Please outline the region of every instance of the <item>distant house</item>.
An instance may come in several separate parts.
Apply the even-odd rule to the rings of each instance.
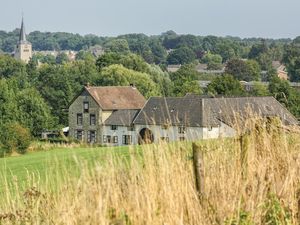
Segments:
[[[203,98],[199,96],[189,95],[180,98],[168,97],[151,97],[147,102],[141,94],[133,87],[85,87],[83,91],[74,100],[71,104],[69,110],[69,132],[70,136],[84,142],[93,143],[97,143],[114,146],[136,144],[150,143],[164,141],[182,141],[186,140],[191,141],[202,139],[206,139],[224,137],[232,137],[237,134],[236,119],[243,124],[245,120],[254,115],[265,118],[276,117],[280,118],[283,123],[287,125],[298,125],[297,119],[273,97],[251,97],[229,98]]]
[[[208,65],[206,64],[202,64],[200,63],[195,66],[195,70],[200,73],[207,74],[217,75],[224,74],[225,70],[225,65],[223,65],[221,69],[217,70],[210,70],[208,69]],[[167,70],[169,72],[175,72],[179,70],[181,66],[180,64],[178,65],[168,65]]]
[[[272,67],[277,71],[277,75],[280,79],[287,80],[288,80],[288,72],[286,71],[286,67],[278,61],[273,61],[272,63]]]

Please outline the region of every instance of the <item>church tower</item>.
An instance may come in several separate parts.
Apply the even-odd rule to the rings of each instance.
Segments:
[[[21,29],[20,32],[19,41],[17,45],[15,51],[15,55],[13,56],[17,59],[21,60],[26,63],[28,63],[32,56],[32,46],[30,42],[26,40],[26,36],[24,22],[22,17]]]

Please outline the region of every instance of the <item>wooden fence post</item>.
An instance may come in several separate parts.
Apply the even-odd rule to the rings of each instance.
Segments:
[[[200,198],[201,198],[204,196],[205,192],[205,182],[204,177],[205,179],[204,170],[204,153],[202,148],[194,143],[192,144],[193,154],[193,163],[195,179],[195,183],[196,189],[198,193]]]
[[[242,176],[244,179],[247,175],[248,159],[248,152],[249,142],[249,138],[247,134],[242,134],[239,139],[240,145],[240,152],[241,170]]]

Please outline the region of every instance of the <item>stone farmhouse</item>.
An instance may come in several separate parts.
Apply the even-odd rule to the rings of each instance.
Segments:
[[[70,136],[84,142],[95,143],[112,146],[151,143],[156,143],[162,141],[192,141],[202,139],[206,139],[224,137],[234,137],[237,133],[237,119],[241,126],[249,117],[256,115],[265,118],[279,117],[284,125],[298,125],[297,119],[283,106],[274,97],[248,97],[226,98],[205,98],[194,95],[187,95],[184,97],[151,97],[147,102],[135,87],[131,86],[129,87],[85,87],[81,93],[73,100],[69,108],[69,118]]]

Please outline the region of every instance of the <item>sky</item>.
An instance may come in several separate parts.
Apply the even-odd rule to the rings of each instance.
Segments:
[[[148,35],[156,35],[169,30],[172,30],[179,34],[183,34],[227,36],[276,38],[294,38],[300,35],[300,0],[150,0],[46,0],[0,0],[0,30],[11,31],[20,26],[23,11],[26,30],[27,33],[37,30],[42,31],[60,31],[83,34],[95,34],[101,36],[116,36],[121,34],[134,33],[144,33]]]

